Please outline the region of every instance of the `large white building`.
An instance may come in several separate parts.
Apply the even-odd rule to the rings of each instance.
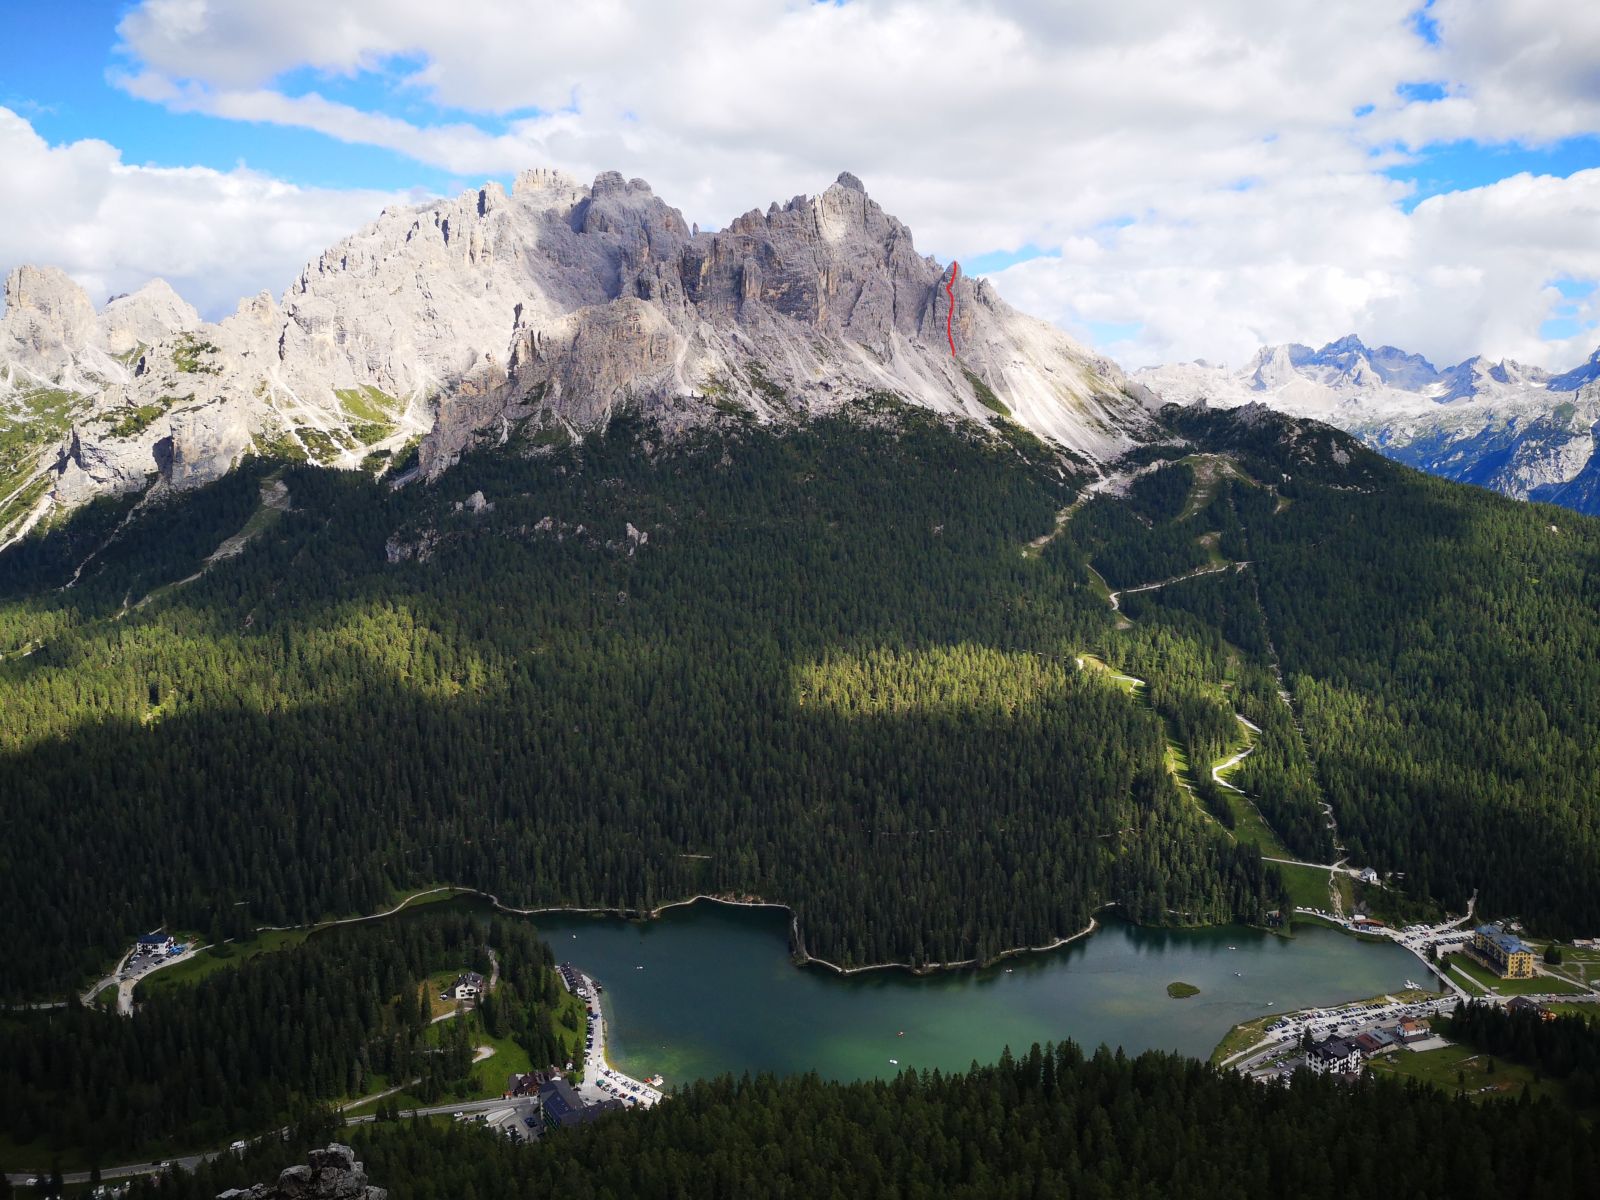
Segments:
[[[1307,1064],[1314,1074],[1322,1075],[1330,1072],[1338,1074],[1355,1073],[1360,1072],[1364,1060],[1360,1048],[1351,1040],[1339,1038],[1328,1038],[1313,1045],[1307,1055]]]

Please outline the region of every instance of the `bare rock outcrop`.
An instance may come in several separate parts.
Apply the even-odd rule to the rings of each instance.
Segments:
[[[174,335],[199,329],[203,323],[197,311],[177,294],[165,280],[154,279],[136,292],[111,299],[99,315],[98,324],[99,334],[107,351],[117,357],[132,353],[143,345],[153,344]]]
[[[96,313],[85,291],[59,268],[23,265],[10,272],[4,284],[5,317],[0,324],[0,356],[43,379],[48,379],[53,368],[65,365],[92,343],[97,332]]]
[[[363,1164],[355,1159],[354,1151],[348,1146],[332,1142],[326,1149],[310,1151],[307,1164],[293,1166],[284,1170],[275,1184],[258,1184],[246,1189],[230,1189],[219,1194],[218,1200],[386,1200],[386,1190],[368,1184]]]

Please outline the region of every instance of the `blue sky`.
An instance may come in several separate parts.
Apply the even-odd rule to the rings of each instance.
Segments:
[[[1187,357],[1239,359],[1261,342],[1327,340],[1351,331],[1449,361],[1480,352],[1570,365],[1600,339],[1592,217],[1600,213],[1600,17],[1584,6],[1537,0],[1506,6],[1471,0],[1374,0],[1349,13],[1313,0],[1232,1],[1176,11],[1160,0],[1049,10],[1023,0],[954,0],[916,10],[884,0],[806,6],[790,0],[622,0],[606,7],[531,5],[522,0],[274,0],[87,0],[5,4],[8,51],[0,85],[15,179],[0,182],[0,269],[24,260],[55,260],[96,290],[126,289],[148,273],[167,274],[213,316],[241,293],[281,289],[302,261],[394,199],[416,202],[545,164],[585,177],[608,167],[647,178],[691,220],[712,227],[772,199],[818,190],[847,168],[916,232],[919,249],[992,278],[1004,295],[1133,364]],[[38,191],[68,182],[84,196],[58,213],[40,212]],[[946,46],[960,45],[957,87],[930,88],[951,70]],[[86,138],[114,147],[111,157],[88,152]],[[1136,78],[1127,61],[1162,64]]]
[[[420,188],[443,193],[465,185],[460,180],[393,150],[341,142],[318,133],[260,122],[239,122],[197,113],[170,112],[130,95],[110,80],[131,65],[126,55],[116,53],[116,27],[123,13],[134,6],[126,0],[13,0],[4,18],[12,48],[0,79],[0,104],[20,112],[52,143],[96,138],[117,145],[127,162],[172,167],[200,165],[226,171],[241,164],[279,178],[314,187],[403,190]],[[424,111],[434,120],[437,107],[409,100],[375,73],[347,81],[315,70],[288,73],[283,82],[299,91],[319,90],[370,110],[415,116]]]

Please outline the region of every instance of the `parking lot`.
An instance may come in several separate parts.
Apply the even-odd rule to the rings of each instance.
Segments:
[[[631,1106],[649,1107],[661,1101],[663,1093],[648,1084],[613,1069],[606,1060],[606,1022],[600,1001],[599,991],[592,978],[574,971],[575,980],[569,981],[569,987],[585,1001],[587,1018],[585,1031],[584,1078],[578,1092],[587,1101],[619,1100]]]

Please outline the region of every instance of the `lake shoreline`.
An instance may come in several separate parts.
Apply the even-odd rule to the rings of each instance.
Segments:
[[[662,904],[649,910],[620,907],[555,907],[519,908],[505,904],[492,894],[468,887],[457,887],[450,890],[487,899],[498,911],[518,916],[563,915],[612,917],[632,921],[654,921],[670,910],[689,907],[702,902],[740,908],[781,910],[789,915],[792,962],[801,967],[816,966],[843,977],[884,970],[898,970],[917,977],[929,977],[946,971],[983,970],[1006,959],[1028,954],[1050,952],[1093,934],[1100,925],[1094,915],[1083,929],[1040,945],[1006,948],[987,960],[975,958],[919,965],[904,962],[890,961],[845,967],[806,952],[797,912],[789,904],[750,897],[735,897],[703,893]],[[1096,912],[1116,906],[1115,900],[1099,906]]]
[[[899,971],[921,979],[944,973],[985,969],[1019,956],[1048,953],[1093,935],[1100,927],[1097,914],[1117,906],[1117,900],[1098,905],[1085,928],[1039,945],[1006,948],[987,959],[972,958],[919,965],[898,961],[886,961],[846,967],[808,953],[796,911],[790,904],[758,898],[702,893],[658,905],[648,910],[619,906],[576,906],[554,905],[520,907],[507,904],[491,893],[465,885],[441,884],[403,896],[391,907],[369,914],[327,919],[296,926],[258,926],[253,933],[305,931],[309,935],[332,928],[392,918],[421,905],[415,902],[440,895],[475,897],[488,902],[495,910],[518,917],[559,916],[589,916],[642,922],[655,920],[673,909],[690,907],[701,902],[740,908],[781,910],[789,915],[791,959],[801,969],[814,966],[843,978],[879,971]],[[1152,929],[1216,929],[1235,922],[1220,923],[1195,926],[1139,926]],[[1262,930],[1289,939],[1294,935],[1286,928]],[[1246,928],[1263,928],[1245,923]]]
[[[519,907],[506,904],[495,895],[466,885],[440,885],[402,898],[394,907],[379,913],[297,927],[315,932],[325,927],[395,916],[419,898],[444,892],[481,898],[505,914],[526,917],[545,915],[610,917],[630,921],[652,921],[677,908],[688,908],[700,902],[739,908],[780,910],[790,916],[791,959],[801,968],[815,966],[844,978],[876,971],[901,971],[916,977],[929,977],[945,972],[986,969],[1006,960],[1024,955],[1048,953],[1093,935],[1100,927],[1098,914],[1119,904],[1114,900],[1098,905],[1085,928],[1039,945],[1006,948],[987,959],[972,958],[919,965],[895,960],[846,967],[808,953],[796,911],[790,904],[749,896],[703,893],[663,903],[649,910],[618,906],[571,906],[555,905]],[[1286,927],[1273,928],[1238,922],[1175,926],[1144,926],[1132,923],[1153,930],[1188,929],[1216,929],[1235,923],[1292,940],[1293,933]],[[1326,927],[1348,934],[1347,930],[1330,922]]]

